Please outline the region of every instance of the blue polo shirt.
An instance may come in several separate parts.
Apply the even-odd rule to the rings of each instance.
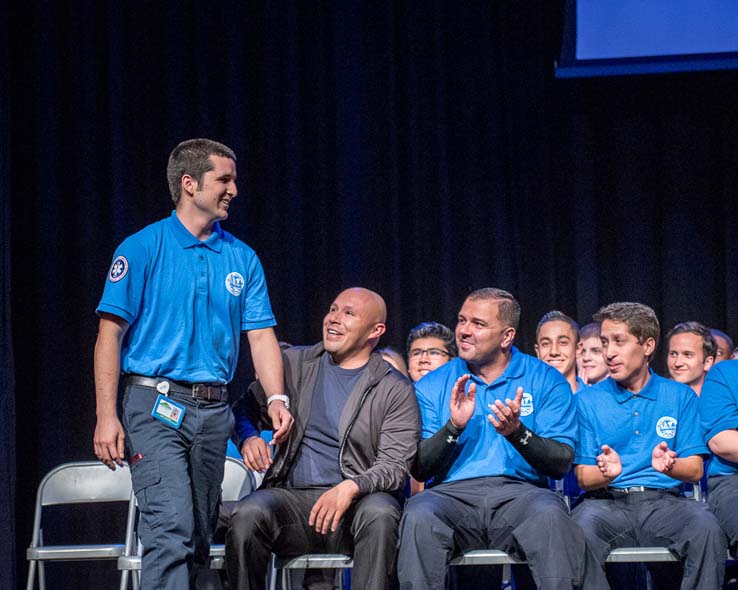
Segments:
[[[187,230],[173,211],[170,217],[150,225],[125,240],[116,250],[97,313],[106,312],[124,319],[129,325],[121,350],[121,368],[123,372],[163,377],[186,382],[227,383],[232,379],[238,358],[241,331],[270,327],[276,324],[270,305],[264,274],[260,262],[252,249],[216,224],[210,237],[201,242]]]
[[[738,428],[738,360],[731,360],[722,362],[713,366],[708,373],[704,382],[699,403],[703,430],[706,442],[716,435],[723,431]],[[738,474],[738,464],[731,462],[714,454],[708,466],[708,477]]]
[[[680,482],[653,469],[651,465],[651,458],[654,447],[663,441],[681,457],[709,453],[701,435],[698,399],[693,390],[686,385],[665,379],[649,370],[650,377],[646,385],[637,395],[622,387],[610,377],[578,393],[576,397],[577,411],[579,419],[579,435],[574,460],[575,464],[596,465],[596,458],[601,452],[601,446],[606,443],[619,454],[622,464],[622,473],[612,483],[613,487],[643,486],[657,488],[667,488],[677,486]]]
[[[502,475],[539,483],[545,482],[547,478],[533,469],[504,437],[498,434],[487,418],[491,412],[487,406],[497,400],[514,399],[519,385],[524,389],[520,420],[537,435],[556,440],[574,447],[577,436],[576,412],[570,386],[559,371],[513,347],[509,364],[501,376],[489,385],[473,375],[467,386],[473,381],[477,386],[475,411],[459,439],[456,457],[443,482],[449,482],[479,477]],[[471,371],[464,360],[456,358],[430,372],[415,384],[415,388],[421,412],[423,439],[433,436],[450,418],[449,402],[452,388],[459,377]]]
[[[588,386],[578,375],[576,378],[577,387],[575,393],[577,393],[587,388]]]

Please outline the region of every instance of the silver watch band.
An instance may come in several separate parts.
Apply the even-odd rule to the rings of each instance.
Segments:
[[[279,394],[275,394],[267,397],[267,405],[271,404],[274,401],[282,401],[285,405],[288,410],[290,405],[289,402],[289,398],[287,395]]]

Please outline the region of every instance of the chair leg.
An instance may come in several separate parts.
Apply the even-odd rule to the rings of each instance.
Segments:
[[[128,582],[130,571],[128,570],[122,570],[121,573],[121,578],[120,583],[119,590],[128,590]]]
[[[39,586],[39,590],[45,590],[46,587],[45,582],[45,564],[42,560],[38,564],[38,574]]]
[[[276,557],[273,553],[271,560],[268,577],[269,579],[269,590],[276,590],[277,580],[278,573],[276,569]]]
[[[35,578],[37,562],[34,559],[29,562],[29,567],[27,581],[26,590],[33,590]]]
[[[281,569],[281,590],[291,590],[291,578],[290,574],[291,570],[285,569]]]

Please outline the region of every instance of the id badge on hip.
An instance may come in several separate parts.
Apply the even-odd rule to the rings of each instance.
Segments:
[[[186,410],[184,406],[174,401],[169,397],[163,394],[159,394],[154,405],[151,415],[155,418],[176,429],[180,429]]]

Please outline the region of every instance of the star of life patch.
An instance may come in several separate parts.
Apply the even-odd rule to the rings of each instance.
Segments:
[[[112,282],[117,282],[123,279],[127,274],[129,266],[127,259],[123,256],[119,255],[113,262],[110,268],[109,275],[109,280]]]

